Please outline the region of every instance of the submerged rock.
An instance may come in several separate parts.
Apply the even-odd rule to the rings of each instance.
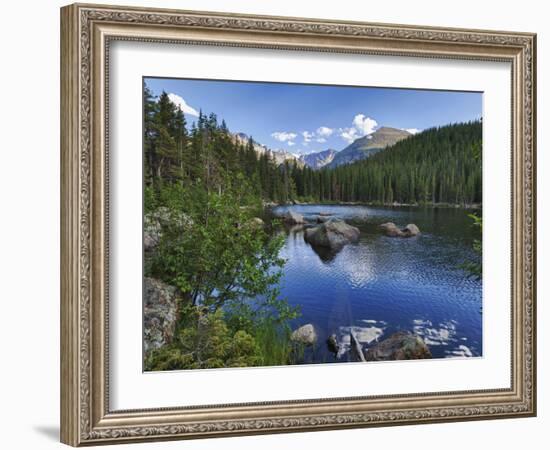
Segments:
[[[176,326],[178,303],[179,299],[176,288],[156,279],[150,278],[144,278],[144,347],[145,353],[163,346],[172,342]]]
[[[316,343],[317,339],[317,334],[315,328],[312,324],[306,324],[293,331],[291,335],[291,340],[295,342],[307,345],[312,345]]]
[[[385,232],[386,236],[393,237],[411,237],[420,234],[419,228],[414,224],[408,224],[405,228],[399,229],[392,221],[387,223],[380,224],[380,228]]]
[[[313,246],[318,246],[333,249],[338,249],[351,242],[355,242],[359,239],[360,233],[359,229],[348,224],[341,220],[331,219],[313,228],[306,229],[304,235],[305,240]]]
[[[337,337],[334,333],[328,337],[327,342],[327,346],[330,352],[331,352],[337,355],[339,353],[340,347],[339,343],[338,342]]]
[[[389,337],[369,348],[365,355],[367,361],[407,360],[412,359],[428,359],[432,357],[430,350],[421,337],[412,333],[404,331],[400,331],[393,334]]]
[[[325,247],[314,245],[312,245],[311,248],[315,254],[319,257],[321,261],[325,263],[329,263],[334,260],[343,247],[333,248]]]
[[[302,224],[306,223],[303,216],[302,215],[292,211],[287,211],[283,217],[283,221],[288,224]]]

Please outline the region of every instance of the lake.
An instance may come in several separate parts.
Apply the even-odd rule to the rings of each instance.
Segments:
[[[364,348],[400,330],[410,331],[422,336],[435,358],[482,356],[482,282],[473,278],[459,267],[462,262],[477,257],[471,248],[477,232],[465,209],[420,207],[383,207],[332,205],[275,206],[271,211],[272,216],[281,217],[288,209],[297,212],[313,222],[320,212],[327,213],[359,228],[361,233],[359,242],[347,245],[337,253],[317,251],[304,241],[304,226],[285,227],[286,237],[281,256],[287,260],[281,283],[281,294],[291,305],[301,305],[301,316],[292,323],[293,328],[309,323],[314,324],[319,337],[316,346],[306,352],[302,363],[345,362],[350,360],[349,350],[350,330],[354,331]],[[421,235],[409,238],[386,237],[379,228],[379,224],[390,221],[401,227],[413,222],[421,229]],[[326,339],[332,334],[336,334],[342,350],[337,357],[327,349]]]

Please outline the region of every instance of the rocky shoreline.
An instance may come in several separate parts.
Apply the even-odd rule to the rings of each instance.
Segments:
[[[269,209],[282,206],[298,206],[303,205],[336,206],[340,205],[345,206],[359,206],[382,207],[409,207],[420,208],[424,207],[431,208],[450,208],[472,210],[478,210],[482,209],[482,204],[477,203],[467,204],[441,203],[405,203],[393,202],[389,203],[377,202],[347,202],[343,201],[337,202],[309,202],[294,200],[286,203],[264,202],[263,207]]]
[[[366,345],[361,341],[353,327],[349,327],[349,331],[342,335],[338,336],[334,333],[326,339],[325,344],[336,360],[342,360],[345,354],[351,362],[363,362],[420,359],[428,359],[432,357],[430,349],[421,336],[409,331],[398,331],[379,341],[377,337]],[[144,347],[145,355],[173,342],[178,314],[178,305],[181,300],[175,288],[161,281],[151,278],[144,278]],[[291,334],[290,339],[295,345],[312,348],[319,344],[319,332],[313,324],[309,323],[296,328]]]
[[[398,331],[381,340],[376,339],[365,347],[361,342],[351,326],[348,335],[344,336],[339,340],[337,334],[332,334],[327,338],[326,343],[328,350],[334,354],[336,360],[342,359],[344,355],[347,355],[350,361],[359,362],[367,362],[401,360],[432,359],[432,355],[428,346],[421,336],[409,331]],[[316,346],[318,339],[318,333],[314,325],[310,323],[298,328],[292,332],[291,339],[294,343],[308,347]],[[344,338],[349,339],[349,345],[344,344]]]

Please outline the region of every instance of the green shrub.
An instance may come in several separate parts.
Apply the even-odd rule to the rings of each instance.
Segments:
[[[478,280],[482,278],[482,242],[481,238],[482,232],[482,217],[477,215],[476,212],[468,215],[473,221],[473,226],[479,229],[479,233],[480,235],[479,239],[474,239],[472,246],[472,248],[478,257],[478,259],[474,261],[467,261],[460,265],[461,268],[465,270],[474,278]]]
[[[218,368],[223,367],[242,367],[258,365],[261,360],[259,349],[253,337],[242,330],[235,332],[230,331],[225,322],[221,311],[205,314],[197,308],[188,308],[186,320],[187,325],[179,331],[173,343],[152,351],[146,357],[145,370],[172,370]]]

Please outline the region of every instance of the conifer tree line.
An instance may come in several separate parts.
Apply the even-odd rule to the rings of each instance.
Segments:
[[[280,203],[296,200],[318,202],[429,203],[472,204],[482,201],[481,163],[475,156],[481,153],[482,131],[481,121],[476,121],[429,129],[397,143],[391,148],[356,163],[335,168],[315,170],[288,162],[278,165],[266,154],[257,154],[252,136],[245,145],[233,138],[224,120],[220,122],[214,113],[206,115],[201,112],[197,120],[189,127],[183,113],[164,92],[156,99],[146,86],[144,92],[144,166],[146,186],[156,191],[168,183],[176,183],[200,185],[208,192],[222,193],[239,179],[245,178],[253,195],[258,199]]]
[[[482,175],[480,158],[475,157],[481,153],[482,137],[482,126],[480,121],[475,121],[429,129],[398,142],[388,149],[377,153],[367,159],[333,169],[325,169],[316,173],[306,168],[296,182],[299,194],[323,201],[398,203],[413,204],[417,203],[434,204],[438,203],[461,204],[482,203]]]
[[[254,148],[254,142],[251,137],[245,145],[232,136],[223,120],[219,122],[217,116],[213,113],[206,115],[201,112],[196,122],[188,127],[184,114],[169,98],[165,91],[156,99],[146,86],[144,93],[144,176],[146,186],[159,191],[162,186],[171,183],[190,183],[203,186],[208,192],[223,193],[243,175],[255,197],[281,202],[296,198],[297,195],[289,164],[281,166],[276,165],[267,154],[258,155]]]

